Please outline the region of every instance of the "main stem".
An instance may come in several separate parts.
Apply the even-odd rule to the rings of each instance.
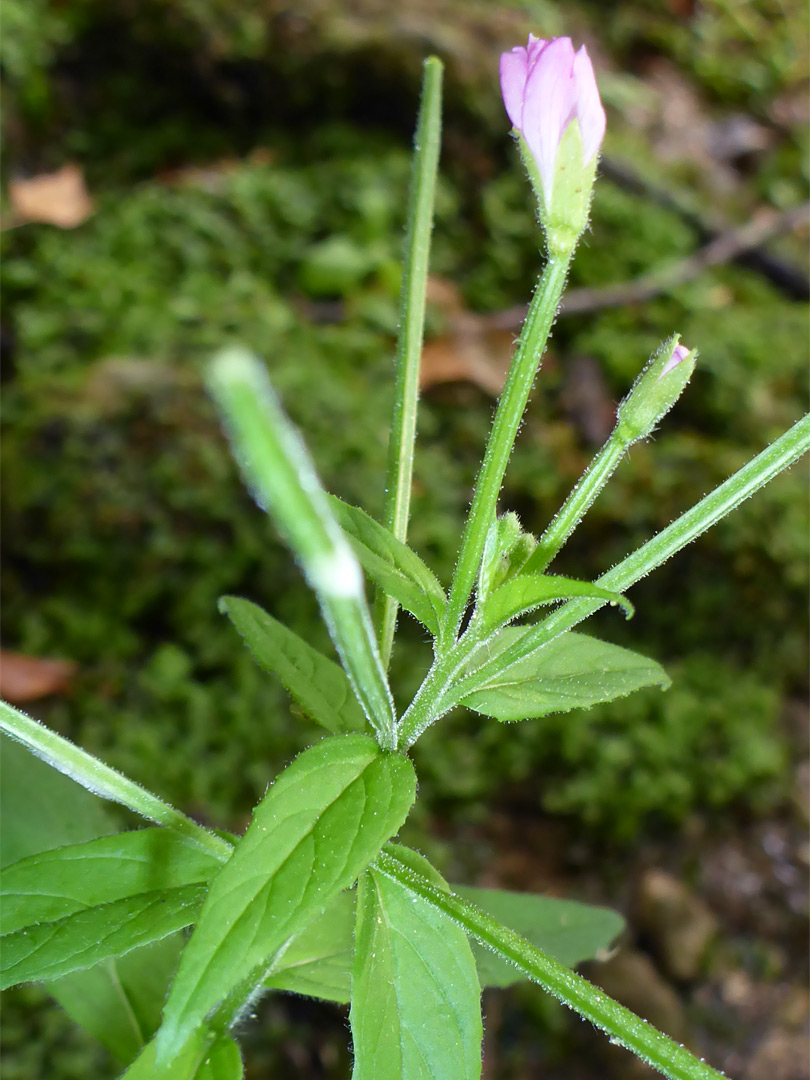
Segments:
[[[554,255],[550,257],[532,300],[519,343],[496,413],[466,524],[443,626],[443,639],[450,644],[456,637],[479,570],[487,532],[496,512],[497,502],[506,468],[561,298],[573,250],[565,255]]]
[[[378,857],[376,864],[379,870],[451,918],[466,931],[582,1016],[607,1033],[612,1041],[620,1044],[672,1080],[718,1080],[722,1075],[698,1059],[687,1050],[568,968],[540,950],[473,904],[439,888],[398,858],[396,845],[388,843]]]

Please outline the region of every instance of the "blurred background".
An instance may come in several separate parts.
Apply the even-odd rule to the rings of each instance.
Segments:
[[[422,59],[433,52],[446,62],[445,126],[434,240],[411,540],[447,583],[494,403],[542,256],[534,212],[499,97],[498,55],[527,37],[569,35],[590,48],[609,119],[592,217],[501,499],[539,533],[611,429],[615,406],[652,350],[674,330],[702,354],[692,385],[651,442],[635,447],[557,562],[558,572],[594,577],[680,513],[797,420],[807,401],[808,10],[803,0],[589,0],[474,3],[462,0],[128,0],[5,0],[2,45],[4,136],[3,194],[4,532],[4,695],[202,820],[239,831],[272,775],[315,736],[215,609],[221,593],[246,595],[328,650],[313,601],[270,525],[242,489],[200,381],[200,364],[221,344],[239,340],[262,354],[331,491],[378,514],[382,505],[405,199]],[[587,629],[656,657],[675,683],[592,711],[507,726],[465,713],[446,719],[415,747],[421,799],[402,837],[428,854],[451,880],[568,896],[616,907],[629,920],[621,951],[587,975],[739,1080],[807,1078],[807,575],[807,467],[801,463],[632,592],[635,620],[602,612]],[[485,1078],[502,1080],[644,1077],[649,1072],[527,984],[486,994]],[[248,1077],[347,1078],[351,1070],[345,1009],[277,994],[264,1000],[245,1036]],[[4,995],[5,1080],[117,1076],[115,1064],[35,986]],[[402,620],[392,677],[404,703],[427,667],[427,648],[415,623]]]

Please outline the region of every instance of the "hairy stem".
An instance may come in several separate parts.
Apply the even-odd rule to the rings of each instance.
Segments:
[[[413,870],[399,858],[396,845],[388,843],[378,857],[376,864],[379,870],[451,918],[467,932],[504,959],[512,963],[529,978],[607,1034],[612,1042],[620,1044],[672,1080],[718,1080],[722,1075],[675,1042],[583,978],[498,922],[478,907],[450,892],[444,891]]]

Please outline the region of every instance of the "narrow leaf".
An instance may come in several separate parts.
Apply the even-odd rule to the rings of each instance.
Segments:
[[[322,915],[310,922],[293,940],[281,954],[264,985],[269,989],[284,990],[345,1004],[349,1002],[351,994],[351,971],[354,942],[355,894],[347,891],[337,896]]]
[[[482,1029],[479,986],[473,956],[465,933],[450,919],[401,885],[372,868],[361,877],[358,888],[355,962],[353,967],[351,1020],[355,1059],[353,1080],[475,1080],[480,1077]],[[437,874],[424,859],[399,847],[400,855],[436,884]]]
[[[453,892],[476,905],[503,925],[516,932],[560,962],[571,968],[606,951],[625,926],[620,914],[608,909],[572,901],[525,893],[454,885]],[[473,949],[482,986],[506,987],[529,977],[525,973],[479,944],[474,942]]]
[[[1,883],[0,933],[5,934],[28,926],[63,919],[76,913],[140,894],[207,882],[221,866],[220,861],[167,830],[147,828],[41,853],[22,860],[4,870]]]
[[[169,982],[176,969],[183,942],[182,934],[175,934],[122,956],[48,982],[47,989],[73,1021],[104,1045],[122,1063],[131,1061],[157,1029]],[[22,744],[0,736],[0,863],[4,866],[41,852],[90,840],[115,832],[116,826],[107,805],[77,783],[35,756]]]
[[[340,524],[350,541],[360,563],[371,579],[421,622],[434,636],[438,635],[440,623],[446,606],[446,596],[434,574],[414,551],[361,509],[345,503],[335,497],[331,497],[331,503]]]
[[[272,514],[278,529],[295,554],[318,600],[330,633],[355,692],[382,745],[395,750],[396,741],[394,705],[365,598],[361,569],[335,518],[303,440],[283,410],[260,360],[245,349],[231,348],[220,352],[209,367],[208,386],[220,409],[245,478],[260,504]]]
[[[202,1025],[208,1014],[241,984],[252,979],[258,985],[277,951],[352,882],[403,823],[415,797],[415,776],[410,762],[402,756],[382,752],[370,736],[355,735],[329,738],[304,752],[279,776],[255,811],[250,827],[232,857],[212,883],[201,916],[183,956],[164,1011],[164,1022],[158,1037],[162,1062],[169,1062]]]
[[[232,596],[223,596],[219,602],[219,610],[229,617],[259,665],[278,677],[291,696],[306,714],[333,734],[363,730],[366,726],[365,717],[343,669],[310,645],[299,636],[252,602]]]
[[[658,663],[637,653],[586,635],[568,632],[499,671],[496,659],[533,627],[503,628],[476,660],[477,669],[463,679],[460,703],[475,711],[502,721],[514,721],[584,708],[625,696],[641,688],[652,686],[668,687],[671,681]]]
[[[2,939],[2,971],[0,989],[31,981],[47,980],[95,965],[108,958],[121,955],[133,949],[164,937],[194,922],[201,908],[206,892],[206,886],[185,886],[180,888],[146,893],[83,911],[63,919],[39,924],[5,935]]]
[[[611,592],[591,583],[556,575],[532,574],[523,573],[511,578],[498,587],[481,605],[477,614],[482,622],[493,629],[542,605],[576,597],[599,598],[611,604],[623,607],[628,618],[632,616],[634,609],[630,602],[619,594]]]

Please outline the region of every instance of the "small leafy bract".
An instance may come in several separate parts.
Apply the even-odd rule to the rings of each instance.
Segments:
[[[372,868],[361,877],[358,887],[355,959],[353,968],[351,1020],[355,1058],[353,1080],[475,1080],[480,1076],[482,1028],[479,985],[472,952],[465,933],[449,918],[399,884]],[[400,847],[398,851],[415,869],[446,890],[447,886],[426,860]]]
[[[340,666],[311,646],[298,635],[249,600],[224,595],[219,602],[219,609],[229,617],[259,665],[278,677],[290,695],[306,714],[333,734],[363,731],[367,726],[363,711],[352,690],[348,678]]]
[[[446,604],[446,595],[434,574],[414,551],[361,509],[349,505],[334,497],[330,497],[332,506],[342,528],[347,535],[363,568],[373,581],[420,621],[433,635],[438,635]]]
[[[164,1023],[158,1035],[161,1062],[169,1062],[201,1026],[210,1012],[239,985],[254,979],[258,986],[275,953],[354,880],[403,822],[415,798],[415,777],[411,763],[401,755],[384,753],[370,736],[356,735],[328,738],[303,753],[279,776],[255,811],[250,827],[231,858],[212,883],[199,922],[185,950],[164,1011]]]
[[[611,910],[582,903],[526,893],[460,886],[453,888],[459,896],[473,903],[559,961],[572,968],[582,961],[593,958],[608,948],[624,927],[624,921],[619,914]],[[514,966],[477,942],[472,945],[482,985],[504,987],[528,978]]]
[[[482,668],[486,664],[486,681],[477,686],[474,672],[464,679],[464,695],[459,702],[475,711],[502,721],[515,721],[583,708],[624,696],[642,688],[655,685],[667,688],[671,681],[658,663],[637,653],[586,635],[569,632],[553,640],[534,652],[500,671],[493,661],[521,635],[533,628],[504,628],[476,659],[476,666]]]
[[[598,598],[623,607],[628,618],[632,616],[633,610],[631,603],[619,594],[585,581],[554,575],[525,573],[509,579],[495,589],[480,606],[478,616],[485,625],[493,629],[542,605],[576,597]]]

